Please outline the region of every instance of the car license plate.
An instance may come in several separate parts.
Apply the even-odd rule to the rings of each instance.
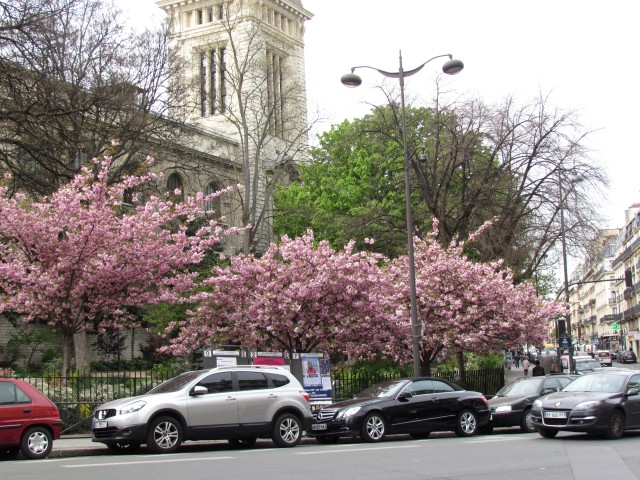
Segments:
[[[558,418],[562,419],[567,418],[567,412],[563,411],[544,411],[544,417],[547,418]]]
[[[98,429],[107,428],[108,426],[108,422],[106,421],[99,421],[94,423],[94,429]]]
[[[312,424],[312,430],[316,431],[321,430],[327,430],[327,424],[321,423],[323,424]]]

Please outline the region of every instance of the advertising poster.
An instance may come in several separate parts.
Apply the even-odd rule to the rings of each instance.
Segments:
[[[320,403],[331,402],[331,397],[332,391],[330,373],[330,363],[328,359],[323,358],[323,354],[305,353],[300,353],[300,359],[302,364],[303,386],[310,396],[311,402],[316,403]]]

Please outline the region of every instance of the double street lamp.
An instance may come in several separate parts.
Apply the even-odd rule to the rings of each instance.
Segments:
[[[389,72],[372,66],[357,66],[352,68],[351,72],[342,76],[341,81],[346,87],[356,87],[361,85],[362,79],[353,72],[359,68],[366,68],[375,70],[386,77],[399,79],[401,106],[402,139],[404,152],[404,170],[408,255],[411,329],[413,364],[413,375],[420,375],[420,342],[422,335],[422,330],[417,317],[416,283],[413,236],[413,220],[411,206],[410,179],[410,165],[407,140],[404,83],[404,78],[419,72],[425,65],[433,60],[444,57],[450,58],[443,65],[442,69],[445,74],[453,75],[459,73],[464,67],[463,61],[456,60],[449,54],[435,56],[414,69],[405,71],[402,62],[402,55],[400,50],[399,57],[399,68],[397,72]]]

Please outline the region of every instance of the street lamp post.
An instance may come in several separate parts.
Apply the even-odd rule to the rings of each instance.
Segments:
[[[420,354],[420,342],[422,333],[417,316],[416,283],[413,235],[413,220],[411,206],[410,179],[410,165],[407,140],[404,78],[419,72],[426,64],[438,58],[446,57],[450,58],[442,67],[444,73],[451,75],[459,73],[465,66],[461,60],[454,60],[450,54],[440,55],[433,57],[414,69],[406,71],[403,68],[401,50],[399,56],[399,68],[397,72],[388,72],[375,67],[367,66],[357,66],[352,68],[351,72],[342,76],[341,81],[346,87],[358,87],[362,82],[360,77],[352,72],[359,68],[367,68],[375,70],[386,77],[399,79],[401,102],[401,116],[402,138],[404,154],[404,174],[408,252],[410,311],[412,345],[413,367],[414,376],[420,375],[421,371]]]
[[[570,303],[570,298],[568,272],[567,257],[566,235],[566,231],[564,213],[564,208],[565,196],[563,192],[561,175],[558,179],[560,207],[560,217],[561,239],[563,263],[564,287],[565,300],[568,306]],[[573,346],[572,337],[571,316],[571,312],[567,312],[565,315],[565,324],[569,339],[569,372],[572,373],[574,369],[573,360]],[[583,180],[581,177],[575,177],[571,179],[572,185]]]

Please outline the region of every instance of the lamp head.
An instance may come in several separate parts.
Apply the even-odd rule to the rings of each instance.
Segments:
[[[463,61],[455,59],[451,59],[443,64],[442,69],[444,73],[450,75],[454,75],[458,73],[463,70],[464,66]]]
[[[361,85],[362,81],[361,77],[353,73],[353,69],[352,72],[344,75],[341,78],[341,80],[342,84],[348,87],[352,88],[357,87]]]

